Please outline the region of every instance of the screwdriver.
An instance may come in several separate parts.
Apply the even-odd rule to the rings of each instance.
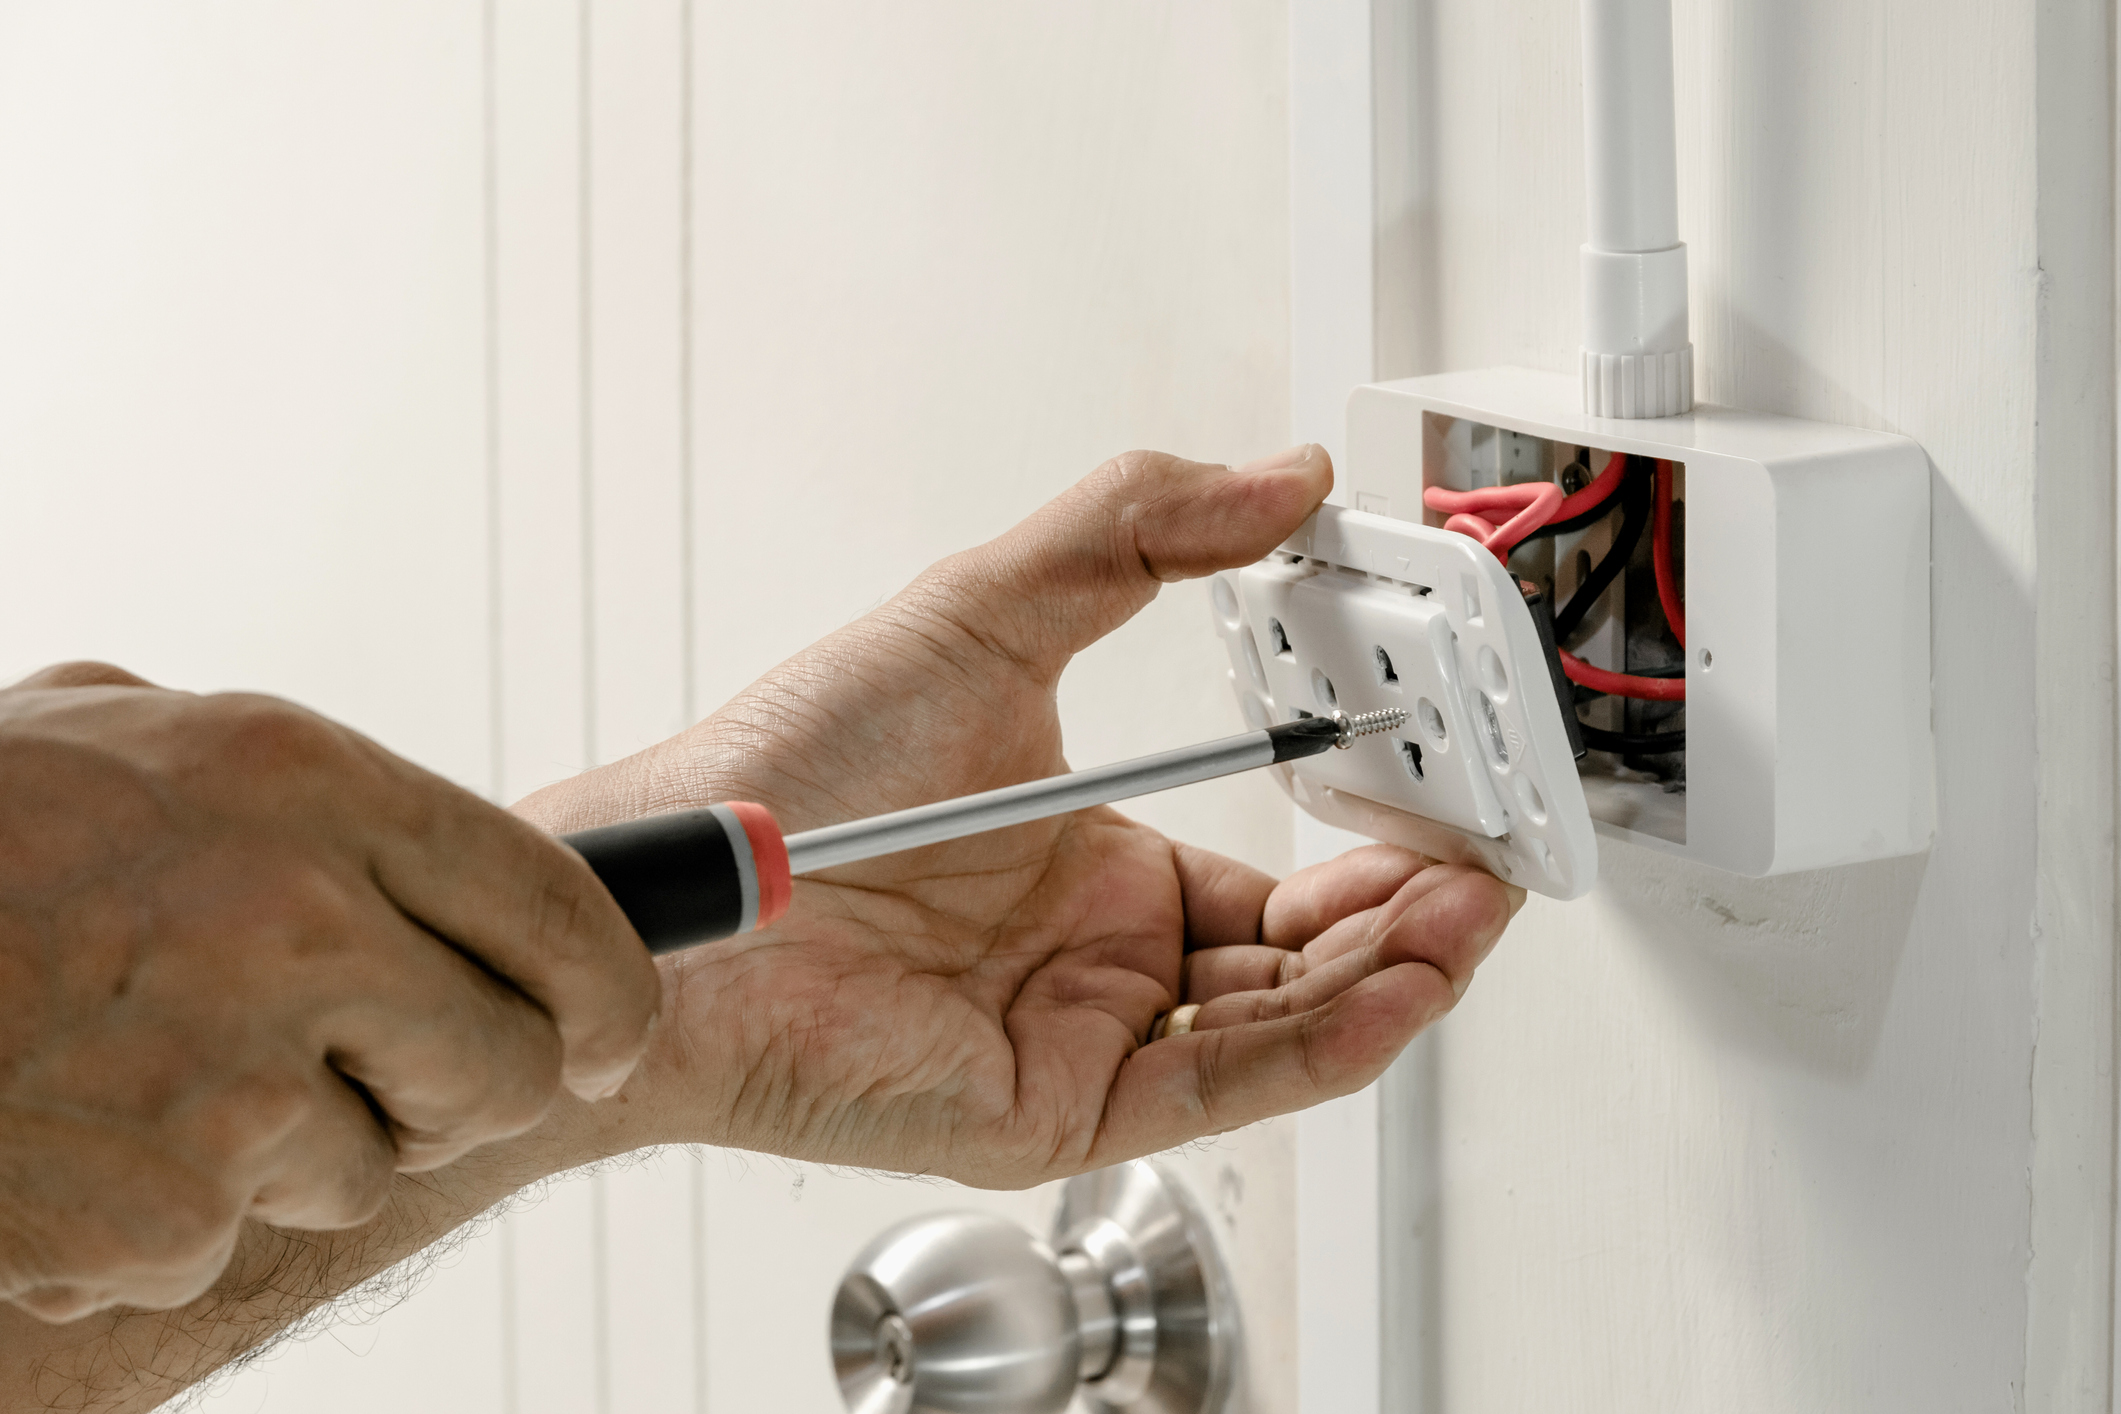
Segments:
[[[1407,712],[1389,709],[1350,716],[1340,711],[1115,764],[1061,775],[785,836],[767,808],[750,802],[729,802],[568,834],[561,839],[585,858],[652,952],[659,955],[765,927],[782,917],[791,901],[792,877],[1322,753],[1404,725]]]

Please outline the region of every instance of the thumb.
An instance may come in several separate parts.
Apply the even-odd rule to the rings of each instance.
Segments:
[[[1324,448],[1308,443],[1235,467],[1198,463],[1155,452],[1133,452],[1115,458],[998,539],[941,563],[930,576],[930,609],[940,609],[982,643],[1047,678],[1057,677],[1071,656],[1120,626],[1154,598],[1161,585],[1255,562],[1289,537],[1318,508],[1333,485],[1332,465]]]

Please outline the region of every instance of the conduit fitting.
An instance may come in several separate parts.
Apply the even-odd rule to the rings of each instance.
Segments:
[[[1584,333],[1580,360],[1585,412],[1614,418],[1654,418],[1690,411],[1693,405],[1693,351],[1689,335],[1686,251],[1677,234],[1671,0],[1582,0],[1588,237],[1582,252]]]
[[[1689,335],[1686,246],[1681,244],[1651,252],[1614,252],[1587,245],[1582,250],[1584,330],[1581,364],[1585,413],[1615,418],[1656,418],[1690,411],[1694,403],[1694,357]]]

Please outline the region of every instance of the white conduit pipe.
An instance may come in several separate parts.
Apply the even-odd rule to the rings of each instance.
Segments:
[[[1693,407],[1693,351],[1689,335],[1686,248],[1678,239],[1672,40],[1670,0],[1582,0],[1589,240],[1582,250],[1584,333],[1581,360],[1585,412],[1615,418],[1653,418],[1685,412]]]

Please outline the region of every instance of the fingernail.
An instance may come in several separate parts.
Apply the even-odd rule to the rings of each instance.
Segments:
[[[1510,918],[1514,918],[1528,900],[1528,893],[1523,887],[1512,884],[1504,884],[1510,896]]]
[[[1300,465],[1309,459],[1313,451],[1313,444],[1304,443],[1246,462],[1234,468],[1235,473],[1242,475],[1255,475],[1284,470]]]

